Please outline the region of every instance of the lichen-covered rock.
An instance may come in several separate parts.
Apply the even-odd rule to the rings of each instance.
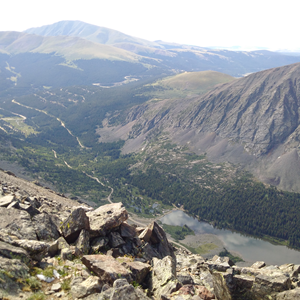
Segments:
[[[261,298],[265,297],[265,296],[291,289],[291,281],[290,277],[285,274],[279,273],[277,274],[260,274],[255,277],[255,280],[252,288],[252,292],[257,298],[261,297]]]
[[[145,295],[141,289],[137,288],[135,288],[124,279],[117,279],[114,283],[112,288],[108,288],[103,291],[102,292],[99,296],[99,300],[130,300],[147,300],[151,299],[149,298]]]
[[[276,300],[293,300],[300,299],[300,288],[297,288],[295,289],[281,292],[276,295]]]
[[[90,251],[92,253],[99,254],[99,252],[100,252],[105,249],[105,248],[108,244],[109,240],[107,237],[98,237],[94,239],[91,244]]]
[[[131,272],[132,280],[136,282],[137,283],[141,284],[150,271],[151,266],[149,264],[138,261],[125,261],[121,264],[126,267],[125,268],[130,270]]]
[[[214,291],[217,298],[217,299],[228,300],[232,300],[232,296],[230,291],[228,287],[226,282],[227,280],[226,275],[228,275],[221,272],[213,272],[213,277]]]
[[[24,277],[28,274],[29,270],[28,266],[25,263],[18,259],[11,259],[0,256],[0,293],[2,288],[5,291],[11,291],[18,288],[17,279],[23,278]]]
[[[27,264],[31,261],[30,257],[26,250],[23,249],[19,247],[16,247],[7,243],[3,242],[0,242],[0,256],[5,257],[11,259],[18,259]]]
[[[132,279],[130,270],[126,269],[121,263],[115,260],[112,256],[104,255],[87,255],[82,257],[82,261],[84,265],[101,279],[103,283],[108,283],[106,284],[112,285],[115,280],[119,278],[125,278],[131,283]]]
[[[76,246],[82,253],[83,254],[87,254],[89,253],[90,245],[90,235],[88,231],[83,229],[84,230],[81,230],[80,234],[76,242]]]
[[[125,244],[125,241],[124,240],[118,232],[111,232],[109,235],[109,243],[112,248],[120,247],[121,246]]]
[[[76,208],[78,209],[73,210],[69,216],[63,223],[60,228],[61,228],[62,233],[66,240],[70,243],[75,242],[79,235],[82,229],[89,230],[90,228],[89,219],[86,214],[84,209],[80,208]]]
[[[10,235],[14,235],[20,239],[37,240],[37,237],[33,225],[31,221],[31,216],[25,211],[19,210],[14,208],[8,209],[0,207],[0,230]]]
[[[151,277],[150,289],[154,296],[156,298],[160,299],[162,295],[168,295],[176,291],[182,286],[176,278],[176,262],[171,256],[167,256],[162,259],[153,258],[153,267]]]
[[[95,293],[100,293],[102,289],[103,284],[101,280],[96,276],[90,276],[90,277],[83,281],[75,285],[74,283],[71,288],[71,292],[73,299],[78,298],[82,298]]]
[[[46,241],[48,241],[57,240],[60,236],[58,228],[56,224],[52,219],[56,217],[48,214],[42,213],[41,214],[34,216],[32,220],[34,227],[36,233],[39,240]]]
[[[70,248],[65,248],[61,250],[61,259],[64,260],[74,260],[72,259],[76,258],[80,257],[81,253],[81,252],[78,248],[74,246],[70,246]]]
[[[128,214],[125,208],[122,203],[115,203],[101,206],[95,210],[87,213],[90,221],[90,231],[91,237],[104,236],[112,229],[120,226],[122,222],[126,221],[128,218]]]
[[[50,245],[48,243],[39,241],[29,240],[15,240],[13,243],[14,246],[20,247],[24,249],[28,252],[32,259],[33,259],[40,262],[47,253]]]

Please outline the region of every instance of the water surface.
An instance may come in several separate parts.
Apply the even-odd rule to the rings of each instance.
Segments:
[[[182,211],[178,210],[171,213],[161,218],[162,223],[170,225],[175,225],[182,226],[186,224],[189,227],[198,235],[205,234],[213,234],[222,240],[225,248],[230,252],[230,251],[239,253],[245,261],[253,262],[258,261],[263,261],[268,264],[277,265],[288,263],[300,264],[300,252],[295,250],[290,249],[284,246],[275,245],[257,238],[249,237],[229,230],[221,229],[217,229],[208,223],[200,221],[189,216]]]

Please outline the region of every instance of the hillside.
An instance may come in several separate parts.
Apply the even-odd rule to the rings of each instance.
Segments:
[[[298,154],[298,142],[299,120],[298,116],[300,95],[299,82],[300,63],[264,71],[218,86],[201,97],[196,97],[183,102],[179,100],[175,103],[167,100],[157,103],[150,103],[146,107],[135,108],[134,119],[129,113],[128,122],[135,122],[131,135],[137,142],[140,136],[144,138],[150,132],[160,128],[159,132],[168,131],[169,135],[174,141],[183,145],[188,144],[190,149],[199,154],[206,153],[212,161],[228,161],[241,164],[245,166],[266,182],[274,184],[281,188],[288,190],[299,191]],[[130,151],[131,147],[135,142],[129,140],[125,146],[126,151]],[[137,114],[139,110],[146,113]]]

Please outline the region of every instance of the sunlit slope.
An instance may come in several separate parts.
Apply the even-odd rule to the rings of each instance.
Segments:
[[[84,38],[90,41],[94,42],[108,45],[112,45],[118,43],[129,43],[146,46],[162,48],[158,43],[148,41],[143,39],[130,36],[118,31],[111,29],[94,25],[79,21],[61,21],[56,23],[36,28],[31,28],[25,31],[28,33],[35,34],[46,36],[74,36]]]
[[[153,98],[157,100],[162,100],[168,98],[173,98],[184,97],[190,95],[197,95],[205,93],[210,90],[216,85],[226,83],[235,80],[235,78],[229,75],[214,71],[203,71],[199,72],[186,72],[182,73],[172,76],[161,79],[150,85],[154,88],[153,94]]]
[[[119,60],[134,62],[139,60],[139,56],[128,51],[110,46],[92,42],[87,40],[76,37],[65,36],[47,37],[24,33],[18,32],[0,32],[0,51],[12,54],[17,54],[29,52],[32,53],[39,53],[48,54],[52,53],[63,57],[68,60],[89,59],[96,59]]]

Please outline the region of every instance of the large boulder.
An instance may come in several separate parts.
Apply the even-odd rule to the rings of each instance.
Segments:
[[[80,234],[76,242],[76,247],[84,254],[88,254],[90,249],[90,235],[88,231],[84,229],[82,230],[81,230]]]
[[[150,283],[150,288],[155,298],[160,299],[164,295],[168,295],[172,293],[177,291],[182,286],[176,278],[176,262],[171,256],[167,256],[162,259],[153,258],[153,266]]]
[[[75,242],[79,235],[82,229],[89,230],[90,228],[89,219],[86,214],[84,209],[80,208],[76,208],[76,209],[72,211],[68,218],[65,220],[61,226],[61,230],[63,235],[68,243],[70,243]]]
[[[145,230],[148,230],[146,235],[149,242],[154,249],[158,254],[157,258],[162,258],[166,256],[171,256],[175,261],[176,263],[176,257],[172,246],[168,241],[166,234],[163,229],[164,228],[160,227],[155,221],[150,224],[149,225]],[[150,230],[151,234],[151,235],[148,233]]]
[[[132,281],[131,271],[127,269],[119,262],[115,260],[112,256],[102,255],[87,255],[82,257],[82,261],[84,265],[101,279],[103,283],[107,283],[111,286],[116,279],[120,278],[124,278],[130,282]]]
[[[26,250],[22,249],[23,248],[16,247],[7,243],[3,242],[0,241],[0,256],[5,257],[11,259],[18,259],[27,264],[31,261],[30,257]]]
[[[45,213],[41,213],[41,214],[34,216],[32,220],[36,234],[39,240],[48,241],[57,240],[60,236],[56,223],[52,220],[56,217]]]
[[[13,235],[21,239],[33,240],[37,240],[37,238],[33,225],[31,221],[31,216],[25,211],[19,210],[14,208],[8,209],[0,207],[0,229],[4,232],[8,234]]]
[[[90,221],[90,229],[91,237],[104,236],[114,228],[120,226],[122,222],[126,221],[128,218],[128,214],[125,208],[122,203],[115,203],[101,206],[95,210],[87,213]]]
[[[13,241],[13,243],[14,246],[20,247],[27,251],[34,260],[41,261],[43,258],[47,253],[50,245],[48,243],[39,241],[31,240],[17,240]]]

